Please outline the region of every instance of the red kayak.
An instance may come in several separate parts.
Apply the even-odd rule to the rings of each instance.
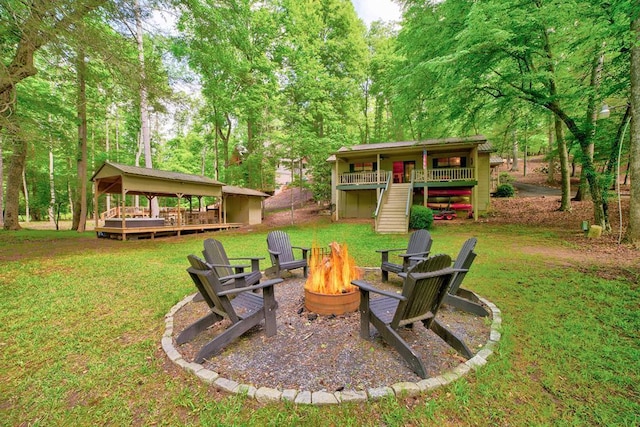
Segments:
[[[464,210],[468,211],[472,210],[472,205],[470,204],[458,203],[450,203],[452,204],[444,203],[427,203],[428,208],[443,209]]]
[[[447,189],[437,188],[439,189],[428,189],[428,197],[435,196],[470,196],[472,192],[471,189],[464,188],[464,189],[459,188],[455,188]]]

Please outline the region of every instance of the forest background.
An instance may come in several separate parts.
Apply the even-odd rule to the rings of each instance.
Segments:
[[[268,191],[275,190],[275,170],[283,161],[291,166],[305,159],[311,179],[308,184],[317,200],[328,200],[331,174],[326,158],[342,146],[485,133],[500,154],[513,160],[512,168],[519,168],[517,158],[545,152],[551,172],[559,168],[562,184],[561,210],[571,211],[570,175],[578,163],[582,178],[576,198],[593,200],[594,222],[609,230],[608,205],[620,181],[632,184],[625,240],[638,244],[640,233],[640,4],[629,0],[598,2],[587,0],[561,1],[400,1],[403,19],[397,23],[373,22],[368,28],[357,16],[351,2],[344,0],[87,0],[35,1],[4,0],[0,5],[0,203],[4,208],[0,221],[5,229],[18,230],[21,217],[36,220],[71,215],[74,229],[84,231],[87,215],[106,206],[92,206],[90,175],[104,160],[208,176],[228,184]],[[166,25],[159,16],[171,17]]]

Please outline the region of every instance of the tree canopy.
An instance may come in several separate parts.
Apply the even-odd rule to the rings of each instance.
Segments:
[[[613,163],[621,160],[633,172],[637,127],[627,127],[635,98],[631,97],[631,53],[639,41],[633,26],[640,11],[637,2],[621,0],[604,3],[582,0],[568,2],[492,0],[402,1],[403,17],[400,23],[373,22],[368,28],[358,17],[350,0],[196,0],[148,1],[99,0],[22,2],[10,0],[0,3],[0,140],[5,228],[19,228],[18,219],[28,211],[35,220],[51,215],[54,205],[63,212],[82,209],[81,186],[95,166],[107,159],[133,164],[143,159],[147,165],[210,176],[227,183],[269,191],[275,188],[274,171],[279,164],[307,161],[316,198],[327,199],[330,174],[325,158],[340,147],[355,144],[483,133],[493,140],[501,155],[545,152],[561,161],[567,194],[569,161],[581,163],[585,188],[594,200],[595,222],[607,228],[610,190],[615,180]],[[597,120],[602,104],[614,107],[609,120]],[[82,116],[86,116],[86,130],[77,128]],[[569,197],[563,197],[563,209],[571,209]],[[156,31],[162,27],[172,27],[170,32]],[[146,128],[151,141],[144,143]],[[549,146],[549,133],[556,136]],[[86,146],[86,159],[79,155]],[[89,206],[88,211],[105,207]]]

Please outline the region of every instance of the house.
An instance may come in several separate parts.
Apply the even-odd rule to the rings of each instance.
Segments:
[[[451,209],[475,219],[490,208],[490,199],[492,167],[491,154],[493,150],[491,143],[482,135],[460,138],[430,139],[429,140],[367,144],[341,148],[326,161],[332,162],[332,202],[335,220],[347,218],[375,218],[375,230],[381,233],[407,233],[410,209],[413,204],[425,205],[433,209]]]

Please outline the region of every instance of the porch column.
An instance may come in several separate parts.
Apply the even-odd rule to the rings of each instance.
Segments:
[[[426,148],[423,148],[423,177],[425,185],[423,187],[423,206],[427,208],[428,189],[426,182],[427,184],[427,168],[428,164],[427,157],[427,152]]]
[[[478,188],[479,180],[478,157],[478,148],[476,145],[472,150],[472,158],[474,170],[474,177],[476,181],[476,185],[472,188],[472,204],[474,222],[478,220]]]
[[[378,152],[376,155],[377,172],[376,179],[376,199],[377,201],[380,197],[380,189],[379,185],[381,181],[380,178],[380,174],[381,160],[380,155]]]
[[[335,167],[335,171],[336,183],[334,188],[335,194],[335,220],[338,221],[339,219],[339,207],[340,205],[339,200],[340,190],[337,189],[340,180],[339,171],[339,160],[340,159],[336,158]]]

